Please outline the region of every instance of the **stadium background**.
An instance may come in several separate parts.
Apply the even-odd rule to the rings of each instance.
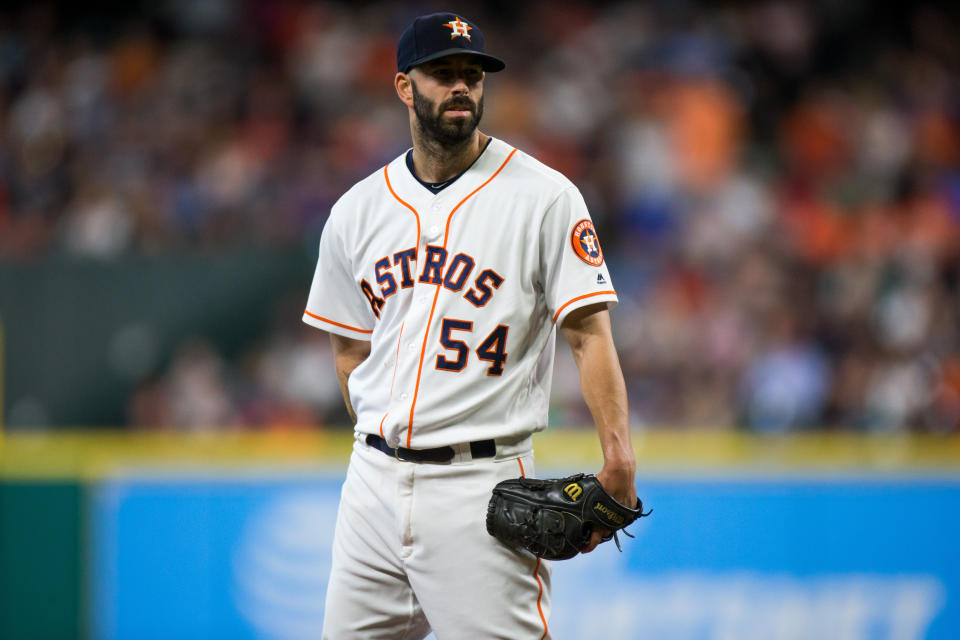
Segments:
[[[640,492],[657,511],[621,557],[612,549],[558,568],[554,632],[558,638],[583,638],[582,620],[604,619],[616,638],[952,638],[960,634],[960,439],[960,35],[956,10],[947,3],[819,2],[468,2],[456,7],[484,27],[489,49],[508,61],[508,72],[488,79],[484,129],[564,172],[583,190],[622,302],[612,313],[641,464]],[[325,335],[299,323],[325,216],[340,192],[409,147],[406,117],[391,91],[396,36],[412,16],[447,4],[172,1],[82,8],[68,3],[6,3],[0,23],[0,638],[307,637],[321,616],[328,529],[350,437]],[[560,347],[551,403],[551,429],[537,440],[541,472],[585,469],[598,460],[568,349]]]

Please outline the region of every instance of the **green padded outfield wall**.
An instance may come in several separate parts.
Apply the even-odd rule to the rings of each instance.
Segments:
[[[0,321],[6,348],[4,422],[11,428],[86,425],[113,426],[125,423],[125,404],[137,380],[163,369],[177,345],[193,335],[204,337],[227,358],[235,356],[277,321],[299,322],[316,261],[316,247],[304,247],[282,250],[252,249],[213,253],[191,252],[159,256],[131,256],[108,260],[54,258],[36,263],[0,263]]]
[[[82,499],[83,491],[79,482],[39,481],[20,481],[11,479],[0,482],[0,638],[14,640],[68,640],[84,637],[83,601],[83,547],[85,540],[83,533]]]

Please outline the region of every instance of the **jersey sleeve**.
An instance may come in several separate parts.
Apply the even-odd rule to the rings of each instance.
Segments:
[[[352,275],[352,262],[331,215],[322,231],[318,260],[307,303],[302,319],[306,323],[326,331],[354,339],[371,341],[375,320],[367,300]]]
[[[594,226],[582,196],[575,187],[570,186],[561,193],[546,212],[540,231],[541,266],[546,303],[556,324],[560,325],[570,312],[587,305],[604,302],[611,308],[618,301]]]

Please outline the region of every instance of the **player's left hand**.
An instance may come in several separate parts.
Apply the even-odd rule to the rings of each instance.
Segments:
[[[626,466],[617,466],[605,464],[602,470],[596,474],[597,479],[607,492],[622,505],[636,505],[637,497],[634,476],[634,468]],[[587,554],[592,551],[601,543],[610,539],[614,533],[608,529],[597,529],[592,532],[589,544],[580,551]]]

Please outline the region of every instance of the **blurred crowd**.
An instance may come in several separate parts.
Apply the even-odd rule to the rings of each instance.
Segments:
[[[462,3],[464,13],[483,27],[489,50],[507,61],[507,71],[487,78],[484,131],[523,149],[573,179],[589,203],[621,302],[612,316],[636,425],[783,430],[810,428],[947,431],[960,429],[960,32],[950,5],[779,0],[753,3],[587,2]],[[0,19],[0,259],[33,261],[59,253],[97,257],[254,245],[315,245],[331,204],[351,185],[410,146],[406,112],[393,92],[396,38],[412,17],[443,5],[204,0],[156,3],[138,14],[104,17],[56,5],[32,5]],[[292,323],[283,322],[239,358],[227,360],[202,340],[185,341],[165,369],[142,381],[130,400],[129,421],[134,426],[271,425],[345,422],[326,335],[296,324],[300,312],[291,304]],[[572,360],[561,345],[552,404],[554,424],[588,424]]]

